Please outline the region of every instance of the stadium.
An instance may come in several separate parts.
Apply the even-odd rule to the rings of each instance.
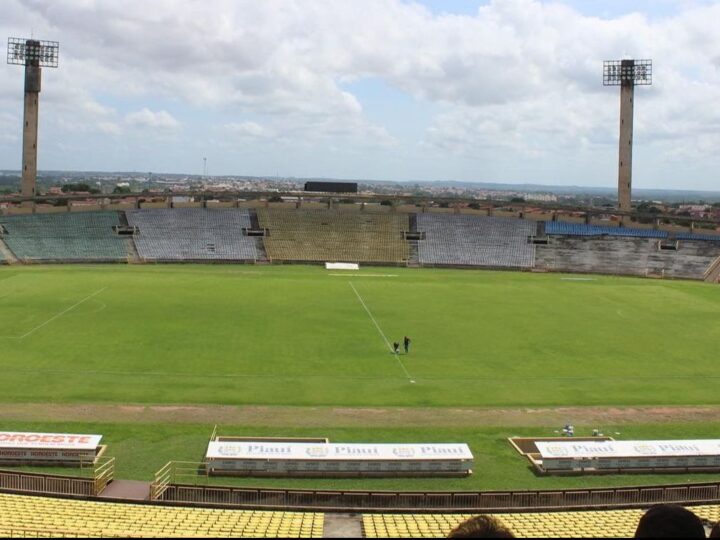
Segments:
[[[648,467],[555,476],[539,472],[513,441],[563,437],[562,427],[572,423],[576,439],[644,440],[711,439],[717,430],[714,351],[718,288],[713,282],[720,255],[720,237],[649,227],[594,225],[592,216],[576,220],[506,208],[437,212],[418,204],[386,206],[360,200],[339,205],[331,194],[287,195],[324,202],[270,203],[266,200],[187,204],[175,209],[171,202],[128,208],[83,206],[53,214],[37,200],[34,213],[20,206],[0,217],[4,388],[3,425],[7,432],[102,434],[103,451],[74,472],[55,463],[13,463],[0,474],[4,491],[63,495],[63,499],[5,497],[7,512],[18,512],[17,505],[56,507],[59,516],[88,512],[82,535],[175,534],[322,534],[323,523],[348,517],[365,536],[437,536],[474,512],[498,513],[520,535],[554,535],[567,518],[583,533],[629,533],[647,504],[668,501],[697,505],[706,520],[717,521],[717,467]],[[204,450],[217,438],[382,444],[464,443],[474,455],[472,474],[395,473],[247,472],[238,476],[214,474]],[[81,508],[79,500],[120,498],[153,506],[118,506],[129,516],[113,523],[100,517],[106,506]],[[174,521],[180,503],[189,517],[218,510],[218,530]],[[48,531],[50,520],[5,523],[3,532]],[[150,512],[166,514],[139,529],[131,523]],[[410,351],[395,354],[390,343],[411,337]],[[68,533],[77,527],[59,517],[51,523]],[[356,269],[332,269],[340,261]]]
[[[0,357],[3,391],[0,407],[0,535],[7,537],[241,537],[344,538],[717,536],[720,530],[720,427],[716,344],[720,338],[720,213],[698,215],[632,197],[634,88],[653,83],[652,59],[603,60],[602,85],[620,87],[617,187],[610,204],[537,202],[520,198],[407,192],[380,184],[361,190],[356,182],[309,180],[304,187],[268,189],[269,181],[220,183],[207,174],[169,189],[98,181],[93,191],[39,182],[38,135],[42,68],[59,68],[59,42],[35,39],[9,37],[6,63],[24,68],[22,141],[3,129],[16,115],[0,110],[0,160],[11,145],[22,147],[22,167],[0,194]],[[541,53],[568,49],[557,37],[575,26],[557,21],[574,16],[588,44],[599,18],[586,17],[568,6],[529,1],[480,3],[476,14],[436,12],[435,2],[369,2],[356,17],[328,2],[322,9],[295,9],[296,22],[284,27],[276,5],[259,3],[239,34],[237,4],[193,5],[184,19],[168,12],[191,4],[82,7],[8,4],[12,24],[42,19],[44,33],[68,27],[72,45],[62,96],[50,94],[49,109],[55,111],[53,160],[112,163],[112,152],[132,157],[134,166],[164,152],[178,169],[186,152],[213,149],[234,168],[286,158],[300,168],[331,155],[344,171],[378,159],[380,168],[412,160],[455,165],[452,142],[478,143],[507,177],[523,159],[533,161],[547,146],[518,132],[535,130],[552,144],[566,181],[571,161],[582,162],[583,175],[606,157],[607,137],[588,111],[585,74],[571,75],[567,57],[557,59],[561,92],[540,93]],[[403,26],[355,39],[379,8],[382,22],[399,19],[426,29],[397,40],[422,52],[420,62],[390,53],[370,54],[371,46],[406,30]],[[405,118],[397,133],[420,130],[417,118],[434,116],[411,153],[370,117]],[[500,55],[496,43],[511,29],[519,43],[539,20],[552,30],[516,57]],[[187,126],[212,109],[212,127],[182,149],[182,125],[161,103],[185,111]],[[569,106],[562,129],[536,111],[543,101]],[[204,34],[195,47],[151,40],[169,20],[174,40]],[[665,85],[652,110],[681,117]],[[464,43],[434,67],[430,58],[447,47],[448,35]],[[625,35],[628,25],[657,23],[602,14]],[[468,31],[493,36],[491,46],[464,41]],[[691,63],[682,75],[704,81],[708,72]],[[689,155],[702,156],[708,139],[696,139]],[[390,93],[372,77],[393,83],[406,96]],[[456,79],[475,93],[454,96]],[[676,140],[664,123],[657,140]],[[511,116],[482,116],[510,105]],[[463,76],[483,72],[482,88]],[[683,78],[660,68],[670,86]],[[585,63],[595,63],[598,52],[581,51]],[[419,78],[422,90],[412,90],[404,77]],[[688,120],[680,128],[683,137],[698,127]],[[284,36],[297,26],[304,28],[301,39]],[[263,59],[263,45],[282,49]],[[696,94],[698,85],[687,85],[689,103]],[[475,138],[475,127],[496,135]],[[355,141],[344,155],[342,137]],[[331,25],[316,29],[326,12]],[[393,68],[381,73],[388,54]]]

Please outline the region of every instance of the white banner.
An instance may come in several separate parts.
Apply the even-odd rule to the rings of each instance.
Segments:
[[[206,457],[210,459],[246,459],[324,461],[371,461],[375,460],[390,461],[472,460],[474,456],[466,444],[331,444],[292,443],[244,442],[223,442],[211,441],[208,446]]]
[[[66,450],[90,450],[94,451],[99,445],[103,435],[66,434],[48,433],[18,432],[4,432],[0,431],[0,450],[5,449],[43,449]]]
[[[602,458],[634,458],[669,457],[720,456],[720,440],[677,440],[655,441],[615,441],[579,442],[569,441],[541,442],[535,443],[543,459],[579,459]]]
[[[325,264],[327,270],[359,270],[359,264],[353,263],[332,263],[326,262]]]

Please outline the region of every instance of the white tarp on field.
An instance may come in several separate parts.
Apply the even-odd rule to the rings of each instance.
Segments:
[[[359,270],[359,264],[353,263],[335,263],[325,262],[326,269],[331,270]]]

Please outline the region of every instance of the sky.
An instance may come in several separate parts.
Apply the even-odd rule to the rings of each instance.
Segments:
[[[204,157],[211,175],[291,176],[408,181],[449,180],[613,187],[617,184],[619,89],[602,85],[602,60],[633,58],[653,60],[653,84],[635,90],[634,187],[720,190],[720,1],[680,0],[154,0],[3,0],[0,35],[60,41],[60,68],[44,69],[40,106],[39,169],[52,170],[130,171],[202,174]],[[22,66],[0,65],[0,170],[21,168],[23,86]]]

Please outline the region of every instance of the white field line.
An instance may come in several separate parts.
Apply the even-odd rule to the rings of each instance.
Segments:
[[[1,336],[2,338],[7,339],[16,339],[21,340],[29,336],[38,330],[49,324],[55,320],[61,317],[82,304],[101,293],[105,291],[109,287],[105,287],[84,298],[78,302],[44,322],[29,331],[21,336]]]
[[[415,382],[411,376],[397,353],[394,351],[392,346],[384,333],[369,309],[363,299],[354,286],[352,282],[348,282],[350,286],[355,293],[365,310],[386,344],[389,350],[395,357],[405,374],[407,378],[411,383]]]

